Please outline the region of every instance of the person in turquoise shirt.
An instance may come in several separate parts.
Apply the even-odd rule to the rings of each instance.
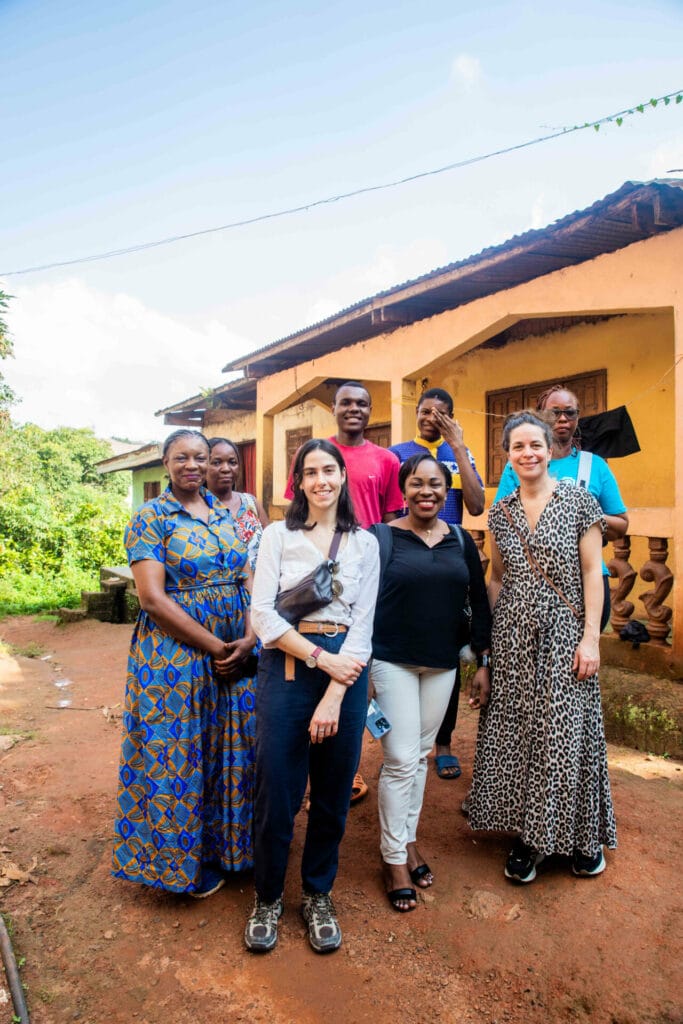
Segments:
[[[553,448],[548,472],[555,478],[569,481],[588,490],[598,501],[604,514],[607,525],[605,540],[612,541],[624,535],[628,528],[628,515],[614,475],[605,460],[594,454],[581,451],[577,435],[578,420],[580,411],[577,396],[560,383],[550,386],[538,399],[536,405],[538,411],[546,411],[553,419]],[[517,475],[508,462],[504,470],[493,503],[514,491],[519,483]],[[603,563],[604,602],[601,626],[603,631],[609,620],[610,608],[609,572]]]

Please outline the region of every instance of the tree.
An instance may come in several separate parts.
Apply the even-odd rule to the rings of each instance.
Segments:
[[[5,359],[13,355],[13,346],[3,314],[8,307],[9,296],[0,289],[0,359]],[[16,395],[5,381],[4,376],[0,372],[0,427],[7,422],[9,406],[16,401]]]

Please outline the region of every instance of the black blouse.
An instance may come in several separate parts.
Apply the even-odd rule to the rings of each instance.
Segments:
[[[490,647],[491,617],[479,555],[471,536],[462,530],[465,546],[464,558],[460,538],[451,532],[431,549],[412,531],[388,527],[392,530],[393,546],[391,556],[382,576],[374,620],[373,655],[384,661],[436,668],[452,668],[458,665],[464,606],[468,593],[472,611],[471,646],[477,652]]]

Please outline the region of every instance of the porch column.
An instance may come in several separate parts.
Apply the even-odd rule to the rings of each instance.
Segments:
[[[274,420],[272,415],[263,415],[264,401],[262,391],[262,381],[258,381],[257,386],[256,423],[256,477],[257,495],[268,515],[270,515],[270,508],[273,498],[273,467],[274,435]]]
[[[392,445],[411,439],[415,436],[415,412],[417,388],[415,380],[404,378],[393,378],[391,382],[391,399]]]
[[[674,337],[674,439],[674,497],[673,520],[674,584],[672,596],[673,612],[673,625],[672,650],[674,662],[679,671],[683,666],[683,304],[674,306],[673,313]]]

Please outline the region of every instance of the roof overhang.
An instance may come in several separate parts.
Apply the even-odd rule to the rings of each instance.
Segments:
[[[120,471],[138,469],[161,464],[161,445],[155,442],[141,447],[133,451],[121,454],[95,463],[97,470],[102,474]]]
[[[157,411],[156,416],[164,416],[164,423],[174,425],[184,425],[192,427],[202,427],[206,411],[218,409],[231,409],[237,411],[253,411],[256,407],[256,380],[243,376],[219,387],[193,396],[171,406]]]
[[[576,265],[683,225],[683,180],[669,179],[644,182],[626,182],[620,189],[581,211],[577,211],[543,229],[529,231],[502,244],[366,299],[324,320],[226,364],[224,372],[240,370],[252,381],[397,328],[438,314],[564,268]]]

